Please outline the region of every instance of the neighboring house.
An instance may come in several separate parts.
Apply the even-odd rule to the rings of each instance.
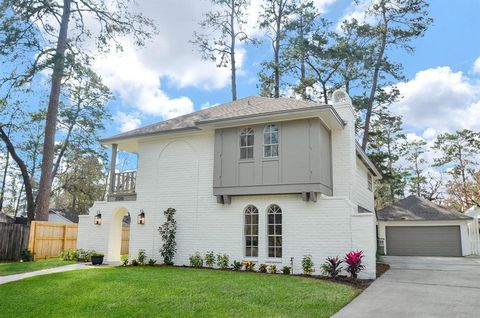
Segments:
[[[0,212],[0,223],[7,223],[11,224],[15,223],[15,219],[2,212]]]
[[[447,209],[425,199],[417,197],[412,195],[387,207],[377,211],[378,229],[378,237],[380,242],[383,243],[383,251],[386,255],[407,256],[462,256],[471,254],[470,241],[468,230],[468,226],[472,221],[471,217],[461,213]],[[381,253],[382,248],[379,249]]]
[[[197,252],[204,254],[208,251],[228,254],[231,260],[251,260],[257,263],[276,264],[279,268],[293,264],[294,272],[301,273],[301,260],[306,255],[312,255],[317,274],[326,257],[343,256],[351,250],[361,250],[365,253],[363,278],[375,278],[375,257],[376,247],[373,180],[381,175],[355,141],[355,113],[349,96],[341,89],[332,95],[333,104],[329,105],[284,98],[249,97],[154,124],[105,139],[101,143],[112,147],[112,171],[115,171],[116,149],[138,154],[138,172],[112,173],[107,201],[95,202],[88,215],[79,217],[78,248],[92,249],[105,253],[107,261],[119,261],[123,216],[129,213],[131,217],[129,257],[134,259],[140,249],[145,249],[148,258],[162,259],[159,252],[162,241],[157,229],[165,220],[163,212],[169,208],[176,208],[177,232],[177,252],[174,260],[176,265],[188,265],[190,256]],[[142,225],[137,220],[142,211],[145,217]]]
[[[67,218],[58,211],[50,209],[52,210],[49,211],[48,222],[49,222],[65,224],[73,224],[74,222]]]

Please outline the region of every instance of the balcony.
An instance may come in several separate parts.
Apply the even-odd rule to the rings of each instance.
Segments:
[[[136,194],[135,190],[136,184],[136,171],[129,171],[127,172],[122,172],[114,173],[111,177],[111,183],[109,189],[109,193],[107,199],[109,201],[136,201]]]

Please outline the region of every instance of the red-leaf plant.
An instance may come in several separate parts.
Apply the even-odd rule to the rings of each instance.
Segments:
[[[362,251],[352,251],[346,254],[344,262],[348,265],[346,269],[348,273],[350,273],[351,277],[355,279],[356,279],[359,272],[365,268],[365,266],[361,264],[363,256],[364,256]]]

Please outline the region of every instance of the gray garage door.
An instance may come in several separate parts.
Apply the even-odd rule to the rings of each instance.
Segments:
[[[460,226],[406,226],[404,227],[386,226],[386,241],[387,255],[406,256],[462,256],[461,240],[460,231]]]

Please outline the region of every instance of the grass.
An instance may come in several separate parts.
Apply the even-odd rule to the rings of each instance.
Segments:
[[[60,259],[48,259],[46,260],[39,260],[32,262],[20,262],[0,263],[0,276],[12,275],[13,274],[23,273],[35,271],[50,268],[71,264],[76,262],[72,261],[64,261]]]
[[[0,285],[0,312],[6,317],[171,317],[329,317],[349,302],[359,293],[358,289],[345,285],[303,277],[200,269],[168,267],[111,267],[107,268],[89,269],[53,274],[35,277],[11,283]]]

